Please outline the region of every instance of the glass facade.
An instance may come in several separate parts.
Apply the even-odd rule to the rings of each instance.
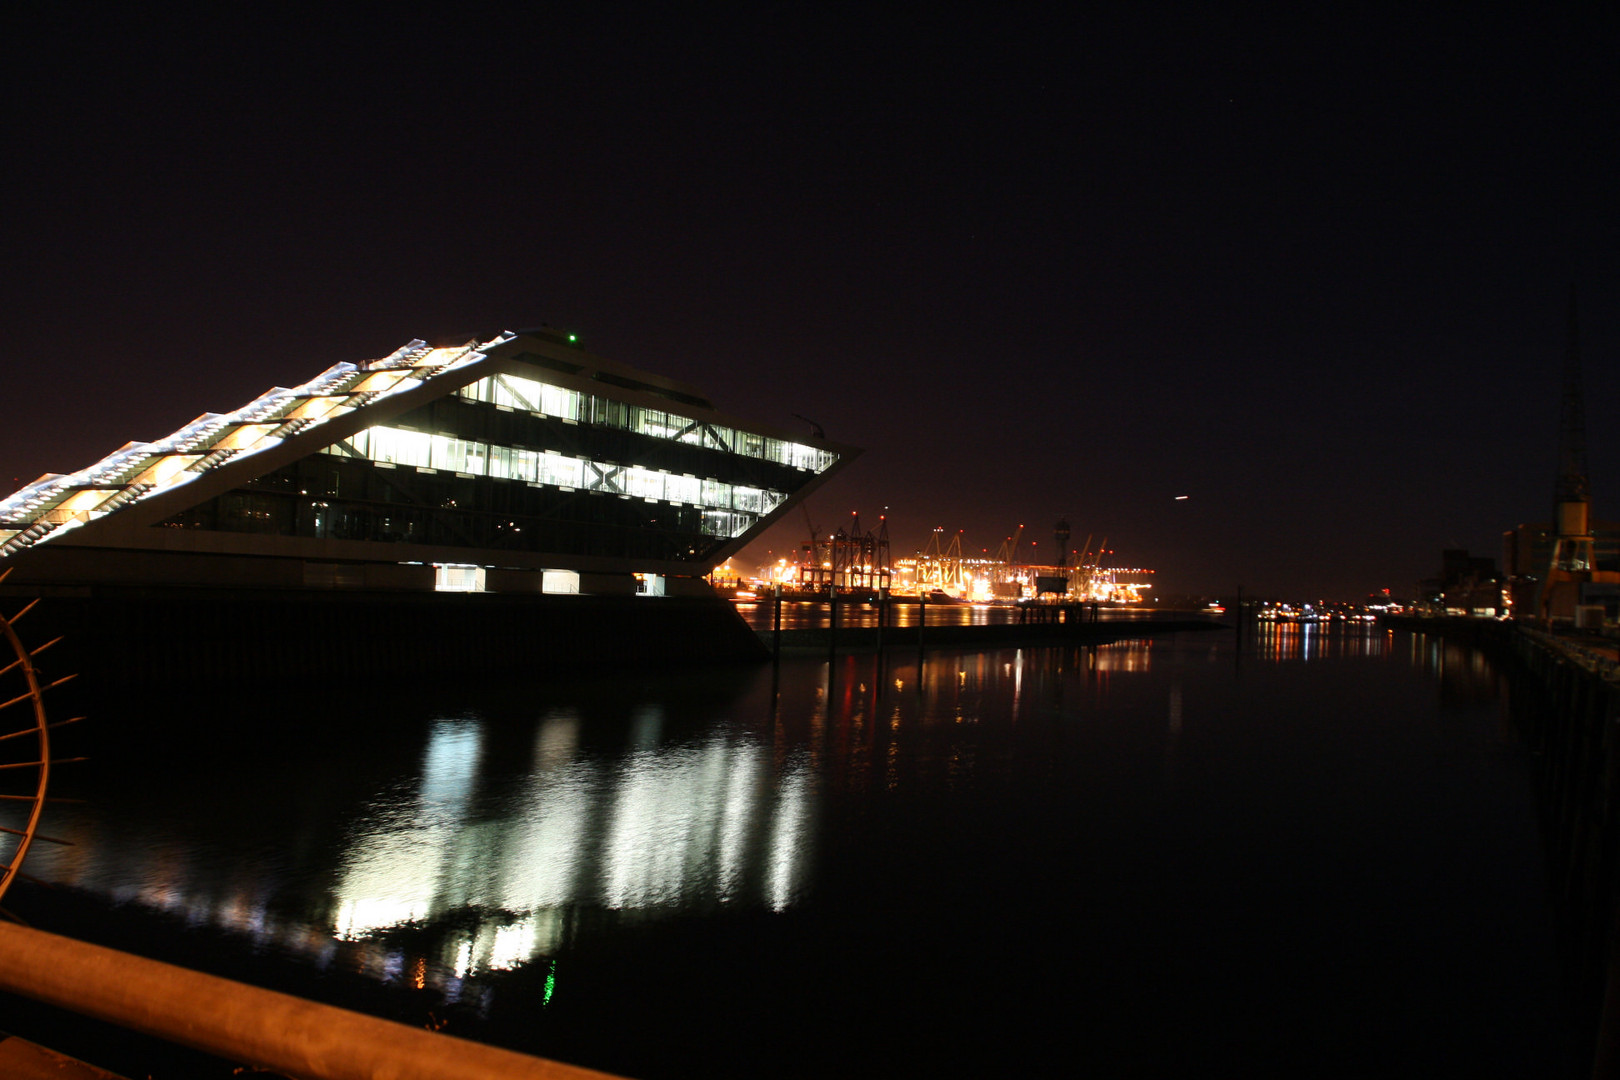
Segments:
[[[504,410],[516,410],[571,422],[618,429],[768,461],[818,473],[833,465],[837,454],[798,443],[772,438],[725,426],[709,424],[668,411],[640,406],[512,375],[494,375],[462,387],[458,395],[461,399],[493,404]]]
[[[406,542],[448,547],[700,562],[723,543],[743,534],[813,476],[836,462],[836,453],[515,375],[495,374],[481,379],[166,520],[168,527],[335,539]]]

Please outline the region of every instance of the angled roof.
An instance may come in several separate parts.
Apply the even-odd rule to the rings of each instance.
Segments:
[[[542,368],[559,384],[698,417],[701,424],[720,423],[819,450],[840,463],[857,454],[855,449],[720,416],[706,398],[690,387],[585,353],[554,333],[542,330],[502,334],[486,342],[435,348],[418,339],[383,358],[360,364],[338,363],[297,388],[275,387],[233,412],[204,414],[166,437],[149,443],[130,443],[76,473],[46,475],[0,501],[0,564],[37,545],[59,541],[75,546],[119,546],[171,516],[479,380],[485,376]],[[820,476],[759,522],[776,517],[826,477]],[[739,548],[758,529],[752,529],[727,549]]]
[[[0,556],[10,556],[62,530],[70,530],[191,483],[233,461],[239,462],[279,446],[292,436],[322,428],[342,418],[484,358],[484,349],[510,339],[509,334],[484,345],[434,349],[418,339],[381,359],[362,365],[341,362],[296,388],[275,387],[235,411],[226,414],[206,413],[164,438],[149,443],[131,442],[84,469],[70,474],[48,474],[0,501]]]

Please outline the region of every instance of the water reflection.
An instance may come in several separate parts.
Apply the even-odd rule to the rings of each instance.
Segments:
[[[531,760],[513,774],[488,753],[492,721],[477,714],[441,718],[429,725],[417,768],[385,779],[330,827],[340,829],[333,869],[302,864],[290,877],[255,861],[250,851],[224,852],[207,838],[208,821],[175,822],[139,801],[62,808],[54,825],[77,845],[44,853],[29,869],[48,880],[179,917],[190,927],[210,924],[323,969],[334,965],[384,981],[437,989],[451,1000],[478,1001],[470,977],[520,966],[566,948],[584,910],[637,920],[714,905],[754,904],[781,912],[799,901],[809,877],[817,796],[805,747],[789,747],[776,767],[766,738],[750,730],[719,726],[695,742],[664,738],[657,706],[647,706],[618,754],[583,746],[581,716],[565,709],[546,716],[534,729]],[[217,814],[245,831],[256,814],[295,819],[288,807],[218,806]],[[305,855],[326,846],[318,836],[285,836],[285,846]]]
[[[1200,638],[1131,641],[1102,646],[930,653],[921,663],[869,655],[784,663],[781,673],[745,671],[728,701],[676,713],[669,695],[628,691],[611,723],[576,705],[553,704],[526,720],[471,710],[439,716],[393,737],[412,753],[315,813],[296,806],[297,786],[275,791],[287,804],[218,805],[220,838],[201,820],[158,816],[138,798],[58,812],[54,826],[81,846],[42,854],[30,867],[46,878],[233,931],[323,968],[336,962],[384,981],[435,987],[454,998],[476,993],[469,980],[559,955],[583,933],[610,934],[614,924],[726,909],[783,912],[805,901],[817,884],[829,800],[866,806],[874,796],[939,798],[1051,769],[1047,755],[1072,752],[1072,734],[1111,714],[1156,713],[1144,751],[1166,783],[1174,779],[1177,755],[1210,705],[1189,659],[1217,649]],[[1328,633],[1279,628],[1255,635],[1256,652],[1277,662],[1385,653],[1386,632]],[[257,815],[302,823],[294,834],[231,849],[258,828]],[[1412,661],[1439,664],[1437,646],[1416,638]],[[174,798],[187,805],[219,804],[181,788]]]
[[[974,626],[1015,624],[1027,616],[1027,609],[1012,603],[936,603],[927,604],[921,611],[926,626]],[[875,602],[839,602],[838,626],[842,628],[873,628],[881,624],[896,629],[917,628],[920,608],[915,603],[898,600],[885,605],[881,612]],[[783,600],[780,617],[782,630],[819,629],[828,626],[831,615],[827,601]],[[1088,613],[1086,617],[1107,622],[1149,622],[1160,619],[1184,619],[1189,617],[1186,612],[1160,612],[1151,608],[1118,608],[1105,606]],[[778,617],[773,603],[768,600],[736,602],[738,614],[757,631],[772,631]]]
[[[382,794],[362,811],[361,819],[351,828],[342,875],[336,892],[337,910],[333,923],[339,937],[355,938],[377,929],[424,920],[444,909],[446,885],[454,889],[453,874],[447,873],[460,851],[471,851],[480,838],[462,830],[480,756],[480,723],[474,719],[440,721],[429,741],[419,783],[412,790],[401,784]]]
[[[1380,656],[1387,655],[1394,632],[1369,623],[1353,622],[1296,622],[1256,620],[1250,623],[1254,654],[1257,659],[1271,661],[1313,660],[1331,657]]]
[[[464,933],[449,964],[457,977],[514,967],[564,945],[572,910],[586,905],[620,913],[689,910],[713,903],[762,902],[779,911],[793,903],[805,876],[814,806],[806,753],[791,753],[773,778],[769,750],[755,733],[719,729],[695,744],[665,740],[660,708],[648,704],[636,715],[625,750],[612,760],[580,748],[580,718],[569,711],[549,716],[538,726],[528,771],[506,784],[480,770],[485,720],[477,717],[448,718],[433,725],[417,782],[388,789],[361,809],[347,832],[331,923],[337,937],[350,940],[454,918]]]
[[[1529,960],[1539,942],[1529,930],[1502,947],[1505,903],[1524,927],[1542,911],[1536,891],[1516,885],[1541,856],[1496,707],[1434,708],[1490,686],[1488,665],[1432,639],[1374,632],[1244,638],[1246,668],[1234,663],[1235,635],[1199,634],[1106,646],[798,658],[747,671],[537,685],[504,697],[480,689],[446,702],[306,700],[307,728],[276,739],[271,709],[233,713],[231,745],[204,738],[189,765],[152,737],[102,774],[92,805],[55,809],[50,827],[81,846],[44,852],[33,872],[78,887],[100,906],[127,904],[158,941],[204,942],[367,980],[367,1000],[457,1001],[456,1032],[629,1075],[825,1075],[847,1065],[847,1046],[892,1046],[901,1071],[997,1073],[1082,1049],[1120,1074],[1184,1075],[1224,1053],[1276,1045],[1276,1032],[1299,1030],[1301,1054],[1254,1071],[1296,1073],[1328,1046],[1360,1046],[1370,1026],[1439,1032],[1445,1056],[1517,1026],[1499,1021],[1552,999]],[[370,980],[439,994],[380,994]],[[1176,1017],[1177,1040],[1163,1040],[1164,1016]],[[1453,1040],[1457,1016],[1479,1020]],[[230,930],[206,937],[183,924]]]
[[[1501,693],[1502,679],[1495,667],[1484,654],[1454,640],[1447,640],[1437,635],[1414,633],[1408,640],[1408,657],[1411,665],[1436,679],[1442,702],[1448,705],[1466,705],[1496,699]]]

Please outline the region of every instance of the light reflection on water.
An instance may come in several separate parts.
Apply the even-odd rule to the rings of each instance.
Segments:
[[[774,781],[761,739],[748,731],[716,731],[697,744],[663,742],[659,708],[647,705],[634,720],[627,749],[613,762],[587,756],[578,745],[579,717],[567,713],[551,715],[539,724],[531,768],[510,786],[493,790],[479,781],[480,740],[486,721],[476,718],[443,719],[432,726],[419,784],[414,793],[392,791],[360,810],[350,827],[333,900],[335,936],[349,940],[458,915],[464,937],[450,947],[455,977],[513,968],[563,945],[570,909],[580,906],[643,913],[753,900],[779,911],[791,904],[803,877],[813,800],[804,753],[793,753]]]
[[[951,603],[934,602],[926,605],[922,613],[927,626],[975,626],[1016,624],[1027,616],[1027,609],[1018,604],[1001,602]],[[828,625],[831,616],[827,601],[784,600],[781,606],[781,626],[782,630],[821,629]],[[1107,622],[1150,622],[1160,619],[1195,619],[1205,617],[1184,612],[1159,611],[1151,607],[1132,608],[1103,606],[1088,610],[1088,617]],[[877,603],[840,601],[837,624],[843,628],[871,628],[879,625],[880,615]],[[777,617],[775,606],[770,600],[736,602],[737,611],[757,632],[774,629]],[[918,625],[919,608],[915,603],[898,600],[887,606],[881,617],[883,624],[895,629],[914,628]]]
[[[635,704],[620,748],[585,745],[579,709],[551,706],[534,723],[528,762],[494,768],[485,751],[491,720],[476,712],[441,717],[426,725],[418,767],[382,777],[370,794],[326,826],[341,831],[334,867],[296,867],[301,902],[287,905],[279,869],[152,823],[119,829],[92,809],[58,811],[52,827],[77,841],[75,849],[40,849],[29,868],[44,878],[223,927],[324,964],[336,942],[391,944],[362,951],[364,965],[390,981],[422,966],[400,952],[398,932],[455,924],[456,932],[434,950],[426,977],[508,970],[563,947],[581,907],[645,916],[721,904],[786,910],[804,893],[812,873],[819,785],[841,781],[862,788],[874,770],[889,791],[920,782],[914,732],[940,723],[969,728],[986,716],[1018,718],[1065,682],[1096,705],[1108,699],[1113,677],[1146,675],[1167,643],[1145,640],[1084,649],[945,653],[921,665],[901,663],[870,671],[871,657],[799,664],[767,705],[757,671],[741,713],[771,712],[771,727],[723,722],[669,738],[662,702]],[[1269,661],[1382,652],[1385,631],[1354,635],[1283,628],[1260,635],[1255,657]],[[973,782],[978,737],[953,738],[933,756],[936,780],[949,789]],[[1183,690],[1179,677],[1169,688],[1170,736],[1182,730]]]
[[[462,830],[479,757],[479,725],[475,720],[440,721],[430,739],[420,781],[415,791],[391,790],[365,808],[360,819],[349,829],[350,839],[336,896],[335,929],[339,937],[353,938],[381,928],[422,920],[441,910],[446,874],[458,848],[470,849],[477,833]]]
[[[981,965],[1006,999],[1005,1032],[1020,1031],[1031,1009],[1084,1017],[1094,1040],[1148,1015],[1211,1016],[1211,1030],[1310,996],[1290,993],[1250,1010],[1224,983],[1274,969],[1321,992],[1347,993],[1334,965],[1351,940],[1381,994],[1406,897],[1428,887],[1434,853],[1426,847],[1380,862],[1379,845],[1428,842],[1423,815],[1452,803],[1472,836],[1483,807],[1506,805],[1480,769],[1439,776],[1452,798],[1436,798],[1432,761],[1485,760],[1492,735],[1428,720],[1429,680],[1490,712],[1493,674],[1472,655],[1424,638],[1351,628],[1253,635],[1238,665],[1228,635],[1200,634],[1087,648],[1049,648],[847,656],[718,674],[577,687],[542,685],[500,701],[474,696],[452,708],[393,701],[367,734],[344,739],[345,754],[310,754],[322,736],[300,734],[253,748],[253,772],[241,773],[242,745],[182,770],[150,748],[134,779],[97,793],[98,804],[54,810],[51,828],[81,846],[41,852],[31,871],[103,898],[231,931],[260,949],[401,986],[428,988],[481,1013],[527,974],[564,972],[562,999],[577,1003],[601,941],[636,932],[636,963],[694,925],[740,914],[783,928],[764,950],[725,941],[683,965],[635,970],[653,1007],[700,1029],[715,1005],[673,1002],[695,981],[742,1011],[794,992],[825,1003],[853,993],[866,1017],[917,998],[910,1024],[937,1023],[961,964]],[[1105,989],[1078,1013],[1038,988],[1077,970]],[[1375,667],[1388,671],[1374,709],[1351,702]],[[1293,917],[1286,948],[1236,964]],[[309,702],[311,733],[356,722]],[[1144,940],[1173,971],[1144,968],[1133,950]],[[1477,946],[1469,939],[1432,970],[1464,965]],[[1460,885],[1435,910],[1464,908],[1475,892]],[[614,1046],[619,1016],[602,1016],[603,1046]],[[1374,874],[1347,867],[1342,850],[1382,868]],[[1381,935],[1355,939],[1361,910]],[[1162,999],[1166,986],[1194,987],[1189,999]],[[1387,749],[1420,738],[1410,762]],[[818,965],[837,973],[798,991]],[[1316,909],[1327,911],[1332,934],[1310,924]],[[243,711],[242,728],[274,721]],[[936,965],[922,981],[905,965]],[[848,987],[845,970],[870,976]]]
[[[1324,623],[1254,620],[1249,623],[1255,644],[1255,654],[1258,659],[1275,661],[1320,659],[1329,656],[1380,656],[1387,652],[1395,632],[1367,624],[1334,622]]]
[[[741,714],[769,712],[772,725],[722,722],[671,737],[661,701],[634,704],[619,748],[586,745],[580,709],[550,706],[534,723],[526,763],[491,760],[490,719],[475,711],[443,716],[425,725],[417,766],[381,777],[369,794],[324,826],[340,833],[332,867],[261,865],[248,853],[231,853],[173,820],[140,822],[140,807],[59,809],[52,826],[75,840],[75,848],[41,850],[29,868],[50,880],[232,930],[324,965],[338,942],[359,943],[362,966],[390,982],[413,970],[417,982],[513,968],[563,947],[581,907],[645,916],[720,904],[787,910],[811,881],[820,785],[840,780],[861,787],[875,768],[891,791],[920,781],[905,729],[977,724],[984,715],[1017,717],[1026,707],[1026,680],[1077,677],[1098,701],[1107,696],[1110,677],[1150,671],[1155,642],[1146,640],[1085,649],[944,654],[922,665],[900,663],[869,671],[872,657],[799,664],[766,700],[768,672],[749,671]],[[939,777],[948,788],[971,782],[978,750],[965,738],[937,754]],[[453,924],[457,928],[426,959],[400,951],[409,932]],[[829,741],[829,714],[839,730]],[[288,888],[303,893],[289,905]]]
[[[487,751],[492,721],[478,712],[442,717],[427,725],[417,768],[386,777],[335,826],[342,834],[332,871],[301,867],[306,893],[325,876],[329,886],[293,905],[316,916],[286,918],[276,873],[228,860],[205,839],[174,833],[175,821],[139,822],[139,807],[63,808],[53,824],[78,846],[44,852],[29,868],[46,880],[182,916],[191,925],[210,923],[325,967],[341,941],[362,970],[390,983],[410,972],[412,982],[460,995],[464,978],[511,969],[563,947],[581,908],[642,918],[718,905],[755,905],[781,912],[794,904],[805,886],[815,832],[817,792],[804,736],[721,722],[698,735],[667,736],[661,703],[636,705],[617,752],[584,745],[578,709],[552,708],[534,726],[530,759],[515,769],[498,767]],[[825,720],[827,686],[821,682],[809,720],[818,729]],[[851,712],[850,688],[834,687]]]

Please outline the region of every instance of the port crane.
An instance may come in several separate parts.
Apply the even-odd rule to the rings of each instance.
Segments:
[[[818,527],[810,517],[806,503],[800,502],[800,507],[808,532],[808,541],[804,549],[808,554],[807,564],[814,567],[820,567],[819,549],[820,545]]]
[[[942,545],[941,537],[944,532],[943,527],[936,527],[931,535],[928,546],[919,554],[917,564],[917,587],[947,591],[960,590],[964,585],[961,550],[961,532],[954,533],[948,545]]]
[[[1017,527],[1014,534],[1005,538],[997,552],[996,559],[1009,567],[1016,565],[1017,561],[1017,551],[1024,527],[1021,522]]]
[[[890,587],[892,571],[886,515],[881,515],[876,530],[863,530],[857,511],[852,513],[850,524],[841,527],[824,541],[820,540],[820,532],[802,502],[801,507],[810,536],[805,548],[808,556],[799,566],[799,582],[802,587],[818,590],[827,587],[845,590],[885,590]]]

